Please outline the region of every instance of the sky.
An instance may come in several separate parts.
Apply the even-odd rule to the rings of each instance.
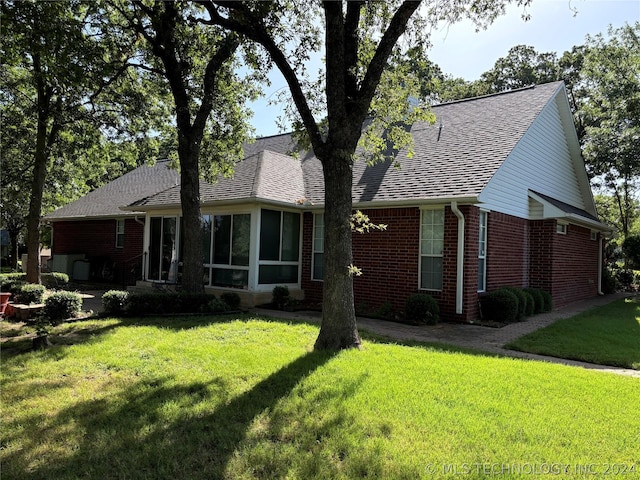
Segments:
[[[444,73],[470,81],[479,79],[482,73],[491,69],[498,58],[506,56],[510,48],[517,45],[529,45],[539,52],[556,52],[560,55],[574,46],[583,44],[587,35],[606,34],[609,24],[619,28],[626,23],[640,22],[640,0],[533,0],[527,11],[531,18],[526,22],[522,20],[522,7],[510,6],[505,15],[499,18],[485,31],[475,32],[475,27],[469,21],[447,26],[436,26],[431,33],[432,47],[428,54],[430,60],[436,63]],[[280,133],[276,124],[276,117],[282,113],[281,105],[267,105],[267,98],[272,97],[278,91],[286,88],[286,83],[278,71],[272,71],[270,75],[272,85],[265,88],[265,97],[250,105],[255,114],[252,123],[258,137]]]

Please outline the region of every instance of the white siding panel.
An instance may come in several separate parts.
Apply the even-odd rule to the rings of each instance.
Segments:
[[[584,210],[585,207],[557,104],[555,101],[550,101],[545,107],[493,177],[480,195],[480,200],[487,208],[523,218],[529,218],[529,207],[528,190],[534,190]]]

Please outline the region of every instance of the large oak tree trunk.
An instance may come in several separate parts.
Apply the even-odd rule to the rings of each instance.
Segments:
[[[352,263],[352,248],[350,220],[352,213],[352,187],[353,167],[351,156],[343,150],[333,149],[334,154],[327,157],[324,162],[325,202],[324,224],[325,230],[323,304],[323,317],[320,332],[315,344],[316,349],[336,350],[361,346],[361,341],[357,330],[353,297],[353,280],[348,268]]]
[[[200,152],[196,144],[184,145],[186,143],[192,143],[185,140],[180,143],[178,151],[180,160],[181,169],[180,173],[181,177],[180,198],[181,198],[183,230],[182,237],[183,266],[182,273],[182,290],[192,293],[204,293],[203,274],[203,232],[200,205],[199,172],[198,157]]]

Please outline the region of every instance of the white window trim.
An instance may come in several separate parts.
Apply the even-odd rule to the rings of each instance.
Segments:
[[[566,235],[568,230],[568,223],[559,221],[557,221],[556,228],[556,233],[562,235]]]
[[[229,287],[224,287],[212,284],[212,279],[211,270],[214,269],[239,270],[250,271],[251,260],[249,261],[249,265],[235,265],[231,263],[232,251],[229,251],[229,264],[222,264],[212,263],[213,258],[214,236],[214,232],[212,231],[209,244],[209,262],[203,262],[203,268],[209,271],[209,280],[205,287],[220,288],[225,288],[231,291],[237,291],[240,289]],[[233,236],[234,216],[239,215],[248,215],[251,223],[251,212],[241,211],[234,211],[232,212],[210,212],[202,213],[202,216],[209,216],[213,217],[220,216],[231,216],[231,228],[230,226],[231,244],[233,241]],[[250,237],[250,250],[251,248],[251,235]],[[247,285],[248,290],[249,285]]]
[[[259,227],[256,241],[257,243],[257,253],[256,284],[256,290],[259,291],[279,284],[265,283],[259,283],[259,276],[260,266],[264,265],[266,266],[273,265],[298,266],[298,277],[296,283],[292,283],[282,284],[291,287],[299,287],[301,283],[301,274],[302,266],[301,257],[302,253],[303,221],[303,216],[300,211],[290,210],[282,210],[266,207],[262,207],[258,209]],[[279,250],[278,254],[279,260],[260,260],[260,237],[262,229],[262,209],[276,211],[280,213],[280,227]],[[299,230],[298,259],[295,261],[285,261],[281,260],[282,256],[282,242],[284,225],[283,216],[285,212],[299,215]]]
[[[125,219],[116,219],[116,226],[115,247],[118,248],[124,248],[125,236]],[[121,237],[122,239],[122,245],[119,245],[118,239]]]
[[[478,288],[478,292],[486,292],[487,282],[487,262],[488,240],[488,222],[489,210],[480,210],[480,220],[482,220],[482,214],[484,214],[485,221],[484,226],[484,238],[479,238],[479,241],[484,241],[485,248],[484,251],[484,255],[481,255],[478,251],[478,259],[484,259],[483,284],[484,288],[482,289]],[[479,228],[480,233],[482,233],[482,222],[480,221]]]
[[[323,247],[322,251],[315,251],[315,243],[316,235],[315,237],[316,225],[316,220],[320,214],[323,218],[322,231],[323,238],[324,236],[324,212],[319,212],[317,213],[313,213],[313,218],[312,243],[311,268],[311,280],[314,281],[323,282],[323,278],[319,279],[314,277],[315,267],[315,254],[322,254],[324,258],[324,238],[323,239]]]
[[[590,234],[590,240],[595,241],[599,240],[598,239],[598,232],[596,231],[591,231]]]
[[[419,232],[419,245],[418,268],[418,286],[420,291],[441,292],[443,289],[426,288],[421,286],[422,274],[421,270],[422,268],[422,257],[441,258],[443,259],[443,272],[442,270],[443,279],[444,281],[444,254],[438,255],[429,254],[423,255],[421,250],[422,244],[422,216],[424,211],[439,210],[443,212],[443,222],[444,220],[445,209],[444,206],[435,206],[431,207],[420,208]],[[443,234],[444,232],[444,224],[443,226]]]

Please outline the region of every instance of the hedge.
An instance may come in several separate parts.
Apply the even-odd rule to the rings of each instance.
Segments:
[[[429,295],[416,293],[408,297],[405,304],[405,317],[408,322],[414,324],[424,324],[435,325],[439,320],[439,307],[437,301]]]
[[[481,305],[482,319],[506,323],[512,323],[518,321],[518,298],[515,293],[506,288],[500,289],[482,296],[480,302]]]

